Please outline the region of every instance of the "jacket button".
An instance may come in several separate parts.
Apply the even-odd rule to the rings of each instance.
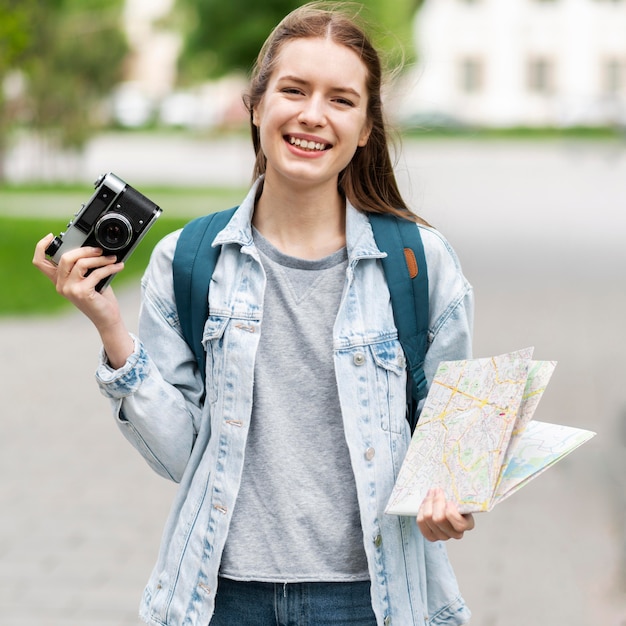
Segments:
[[[382,545],[382,537],[380,534],[375,537],[374,542],[375,547],[378,548]]]
[[[375,454],[375,450],[372,446],[366,450],[364,455],[366,460],[370,461],[374,458]]]
[[[364,364],[365,364],[365,356],[362,352],[358,352],[354,354],[353,361],[355,365],[360,366]]]

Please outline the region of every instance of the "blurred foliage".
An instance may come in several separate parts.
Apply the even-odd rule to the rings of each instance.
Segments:
[[[55,131],[63,145],[81,147],[98,122],[97,107],[100,101],[121,78],[122,65],[128,50],[126,40],[121,28],[120,8],[122,4],[121,0],[48,0],[45,4],[47,16],[39,16],[33,29],[35,34],[31,56],[25,67],[29,85],[28,91],[32,110],[32,122],[35,127],[48,132]]]
[[[48,134],[65,146],[80,147],[99,123],[98,107],[103,97],[121,77],[122,66],[128,50],[121,22],[122,0],[0,0],[0,151],[5,147],[9,128],[18,122]],[[7,97],[6,86],[8,77],[18,78],[23,87],[18,94]]]
[[[33,20],[35,11],[34,10],[37,4],[36,0],[0,0],[0,76],[4,76],[9,68],[19,61],[21,56],[28,47],[31,39],[29,27]]]
[[[182,82],[195,82],[211,77],[217,77],[232,71],[249,72],[263,43],[276,24],[289,12],[306,3],[296,0],[267,0],[263,3],[255,0],[177,0],[176,13],[179,28],[184,34],[185,41],[179,63],[180,74]],[[394,66],[412,56],[412,29],[413,17],[422,0],[364,0],[360,2],[338,3],[359,14],[364,19],[375,42]]]
[[[2,178],[2,157],[6,148],[8,131],[11,123],[17,114],[15,105],[7,100],[5,82],[7,77],[28,55],[32,46],[33,37],[30,27],[34,21],[38,0],[0,0],[0,178]]]

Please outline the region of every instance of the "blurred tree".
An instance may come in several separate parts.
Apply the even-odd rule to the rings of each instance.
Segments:
[[[4,78],[8,70],[12,68],[14,64],[28,47],[30,38],[29,29],[37,2],[33,0],[0,0],[0,75]]]
[[[123,63],[128,49],[121,23],[122,0],[0,0],[0,81],[11,75],[23,76],[25,85],[20,111],[29,127],[41,132],[66,147],[80,148],[99,123],[98,107],[104,97],[121,78]],[[9,125],[15,121],[16,114],[6,98],[0,101],[0,118],[5,124],[0,129],[5,148]]]
[[[80,147],[98,124],[98,106],[102,99],[121,78],[123,65],[128,49],[121,22],[121,8],[124,0],[48,0],[38,3],[40,13],[33,29],[34,33],[30,57],[24,67],[29,80],[28,91],[32,108],[32,125],[40,130],[55,133],[60,141],[67,146]]]
[[[424,0],[363,0],[363,4],[370,12],[365,16],[375,29],[374,40],[377,45],[382,50],[392,67],[397,67],[414,60],[415,53],[413,35],[414,17]]]
[[[4,154],[7,148],[9,129],[17,113],[8,98],[10,89],[10,79],[15,69],[27,54],[32,42],[30,26],[33,22],[37,0],[0,0],[0,180],[4,178],[3,173]],[[13,81],[16,83],[20,80],[16,77]]]
[[[234,71],[249,71],[261,46],[271,30],[287,13],[306,2],[295,0],[227,0],[177,0],[177,14],[185,39],[179,65],[181,82],[195,82]],[[365,21],[375,29],[373,36],[375,43],[383,49],[392,64],[396,65],[406,57],[412,58],[412,19],[422,0],[364,0],[360,2],[349,2],[344,4],[358,12],[362,12]]]
[[[248,71],[257,55],[260,47],[270,31],[285,14],[303,3],[296,0],[267,0],[260,2],[253,0],[229,0],[225,2],[218,0],[177,0],[176,7],[184,37],[184,43],[179,62],[180,81],[185,82],[196,82],[223,75],[232,71]]]

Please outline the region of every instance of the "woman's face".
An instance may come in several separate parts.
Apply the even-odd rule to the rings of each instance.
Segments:
[[[358,147],[366,144],[370,131],[367,116],[368,95],[366,86],[367,68],[352,50],[329,39],[315,38],[302,38],[289,41],[283,45],[263,98],[254,110],[253,121],[258,128],[261,147],[267,159],[266,178],[302,189],[328,185],[336,187],[339,174],[349,163]]]

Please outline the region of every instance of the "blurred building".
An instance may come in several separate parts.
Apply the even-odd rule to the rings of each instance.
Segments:
[[[415,30],[418,64],[404,88],[405,96],[400,104],[401,116],[406,119],[436,117],[454,122],[496,127],[519,126],[626,125],[626,0],[425,0],[416,17]]]
[[[181,43],[179,35],[163,27],[162,22],[171,12],[175,0],[125,0],[124,15],[124,25],[131,51],[126,74],[128,81],[134,83],[148,96],[160,97],[172,90],[176,77],[176,65]]]
[[[175,0],[125,0],[124,11],[124,25],[131,51],[127,62],[124,82],[116,86],[112,98],[112,113],[115,120],[123,126],[140,127],[155,123],[164,126],[201,129],[243,124],[247,119],[247,114],[240,98],[246,84],[245,76],[228,76],[218,81],[208,81],[183,90],[177,88],[177,63],[182,44],[182,36],[167,27],[168,19],[174,7]]]
[[[112,114],[114,119],[123,126],[134,127],[142,126],[152,121],[156,114],[159,101],[172,90],[176,77],[176,65],[181,43],[179,35],[163,27],[162,22],[171,12],[174,0],[124,0],[123,22],[130,49],[124,74],[124,82],[116,86],[112,95]]]

